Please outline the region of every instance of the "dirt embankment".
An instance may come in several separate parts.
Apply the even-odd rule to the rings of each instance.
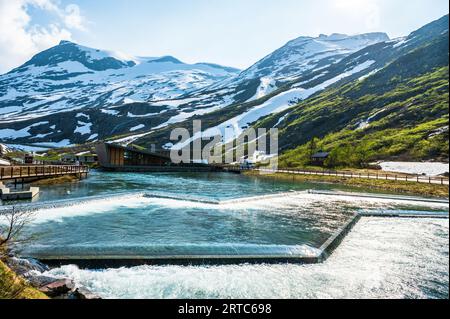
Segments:
[[[269,178],[295,182],[303,182],[322,183],[337,184],[376,190],[393,192],[401,194],[406,194],[428,196],[443,198],[449,198],[449,187],[445,185],[418,183],[402,181],[355,178],[314,175],[301,175],[281,173],[264,174],[260,175],[259,172],[249,171],[244,173],[245,175],[252,176],[257,176],[263,178]]]
[[[75,183],[80,181],[81,180],[77,177],[73,175],[65,175],[59,177],[43,179],[38,180],[31,183],[32,186],[43,186],[60,184],[69,183]]]

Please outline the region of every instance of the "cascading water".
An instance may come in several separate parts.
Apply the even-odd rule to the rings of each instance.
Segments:
[[[69,257],[88,258],[101,256],[110,258],[127,257],[215,255],[288,255],[315,256],[324,242],[356,213],[415,214],[427,214],[448,216],[448,203],[412,198],[398,198],[383,195],[376,198],[341,194],[313,194],[306,191],[311,188],[324,191],[329,190],[330,186],[308,184],[270,183],[253,178],[215,175],[185,176],[166,174],[121,174],[95,175],[83,185],[72,188],[67,199],[55,201],[50,197],[47,202],[28,204],[34,212],[34,220],[27,228],[27,232],[36,236],[33,244],[25,247],[23,253],[38,257]],[[321,265],[282,265],[186,266],[146,266],[89,271],[71,265],[51,270],[47,275],[62,275],[71,277],[104,297],[256,297],[312,297],[448,297],[448,219],[392,219],[363,217],[331,258]],[[429,256],[431,260],[425,272],[420,272]],[[114,184],[109,184],[108,179],[114,179]],[[121,183],[124,187],[118,189],[116,185]]]
[[[354,228],[335,252],[325,263],[311,265],[279,264],[208,266],[143,266],[127,268],[96,270],[82,270],[72,265],[55,269],[45,274],[53,276],[67,276],[105,298],[448,298],[449,276],[448,272],[449,264],[448,242],[449,230],[448,220],[363,218]]]

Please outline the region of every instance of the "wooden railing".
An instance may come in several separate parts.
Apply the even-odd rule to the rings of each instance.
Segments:
[[[227,166],[223,168],[230,171],[246,171],[250,170],[271,173],[283,173],[295,175],[305,175],[328,176],[351,178],[358,178],[369,179],[386,180],[401,181],[422,183],[446,185],[449,185],[449,179],[444,177],[433,177],[421,175],[402,174],[386,173],[381,172],[377,173],[373,173],[369,172],[365,173],[361,172],[346,171],[328,170],[311,170],[301,169],[279,168],[275,170],[264,168],[256,168],[241,166]]]
[[[61,175],[76,174],[85,174],[89,172],[89,166],[61,165],[23,165],[21,166],[8,166],[0,167],[0,180],[14,179],[18,178],[39,177],[48,177]]]

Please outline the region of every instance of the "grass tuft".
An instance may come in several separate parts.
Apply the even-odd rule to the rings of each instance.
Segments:
[[[27,284],[24,279],[20,277],[11,270],[4,262],[0,260],[0,299],[49,299],[46,295],[34,288]]]

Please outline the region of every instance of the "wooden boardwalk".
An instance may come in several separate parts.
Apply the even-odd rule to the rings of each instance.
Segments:
[[[23,166],[8,166],[0,167],[0,181],[13,180],[21,180],[31,178],[40,178],[38,179],[56,177],[66,175],[80,175],[80,177],[88,174],[89,170],[89,166],[62,165],[25,165]]]

